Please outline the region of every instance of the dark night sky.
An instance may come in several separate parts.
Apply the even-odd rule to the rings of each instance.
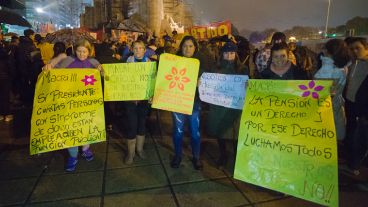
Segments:
[[[328,4],[328,0],[193,0],[196,14],[200,16],[202,23],[214,22],[224,20],[230,20],[240,30],[244,29],[253,30],[262,30],[266,28],[275,28],[280,30],[284,30],[296,25],[309,26],[325,26]],[[337,26],[345,23],[351,18],[357,16],[368,17],[368,0],[331,0],[331,5],[329,26]]]

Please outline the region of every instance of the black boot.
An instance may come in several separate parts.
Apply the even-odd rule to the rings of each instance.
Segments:
[[[203,165],[200,159],[198,158],[193,158],[192,161],[193,166],[195,170],[202,170],[203,169]]]
[[[180,167],[181,159],[182,161],[181,157],[175,156],[174,157],[171,162],[170,165],[172,168],[179,168]]]

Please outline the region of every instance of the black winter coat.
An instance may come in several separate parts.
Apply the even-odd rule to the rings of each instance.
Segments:
[[[356,101],[355,101],[357,113],[359,117],[360,116],[365,117],[367,120],[368,118],[368,97],[367,93],[368,89],[368,76],[367,76],[361,85],[357,92],[356,97]]]

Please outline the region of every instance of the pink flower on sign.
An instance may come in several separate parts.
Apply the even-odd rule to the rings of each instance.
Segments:
[[[302,95],[302,97],[308,97],[310,95],[313,97],[311,98],[317,99],[319,98],[319,94],[318,92],[323,90],[325,88],[322,86],[316,86],[314,81],[313,80],[308,83],[308,86],[304,85],[299,85],[298,87],[303,91],[304,91]]]
[[[84,82],[85,86],[90,85],[88,84],[93,85],[95,84],[93,83],[97,81],[94,77],[94,75],[88,76],[89,75],[85,75],[85,78],[80,81]]]

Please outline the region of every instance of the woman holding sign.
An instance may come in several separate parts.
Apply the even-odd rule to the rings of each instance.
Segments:
[[[207,126],[207,130],[208,134],[212,137],[217,138],[218,144],[220,151],[220,156],[217,162],[217,164],[220,168],[226,165],[227,160],[226,145],[226,139],[231,139],[232,137],[233,128],[234,124],[241,114],[241,110],[234,109],[228,108],[221,106],[210,104],[210,108],[208,116]],[[216,73],[224,74],[241,75],[248,75],[249,73],[247,69],[239,60],[237,52],[238,49],[235,43],[227,42],[221,49],[221,53],[220,62]]]
[[[75,51],[76,57],[71,57],[69,56],[59,61],[62,62],[56,62],[45,67],[44,70],[50,69],[54,66],[58,68],[95,68],[101,71],[101,64],[95,59],[89,57],[92,51],[92,47],[90,43],[86,40],[82,39],[82,40],[78,41],[75,46],[76,50]],[[78,161],[78,157],[79,147],[72,147],[68,149],[69,157],[64,171],[71,172],[75,171]],[[83,145],[82,148],[82,155],[87,161],[91,161],[94,159],[94,155],[90,149],[90,145]]]
[[[126,110],[128,122],[128,134],[127,139],[128,153],[125,159],[125,164],[132,164],[135,156],[135,152],[137,152],[138,156],[143,159],[146,157],[143,151],[144,141],[145,143],[146,125],[146,119],[148,114],[149,108],[148,101],[126,101],[124,105]],[[149,58],[145,56],[146,49],[144,41],[138,40],[132,43],[133,55],[127,58],[127,63],[147,62],[151,62]]]
[[[200,156],[200,102],[198,92],[196,92],[192,113],[193,114],[189,115],[178,113],[173,112],[174,132],[173,139],[175,151],[175,155],[173,159],[170,164],[172,168],[179,168],[182,158],[182,144],[184,132],[184,126],[187,121],[189,122],[191,135],[191,143],[193,159],[192,160],[193,167],[197,170],[202,170],[203,166],[199,158]],[[181,41],[177,55],[189,58],[196,58],[198,50],[198,44],[193,36],[185,36]],[[198,75],[201,76],[201,70]]]

